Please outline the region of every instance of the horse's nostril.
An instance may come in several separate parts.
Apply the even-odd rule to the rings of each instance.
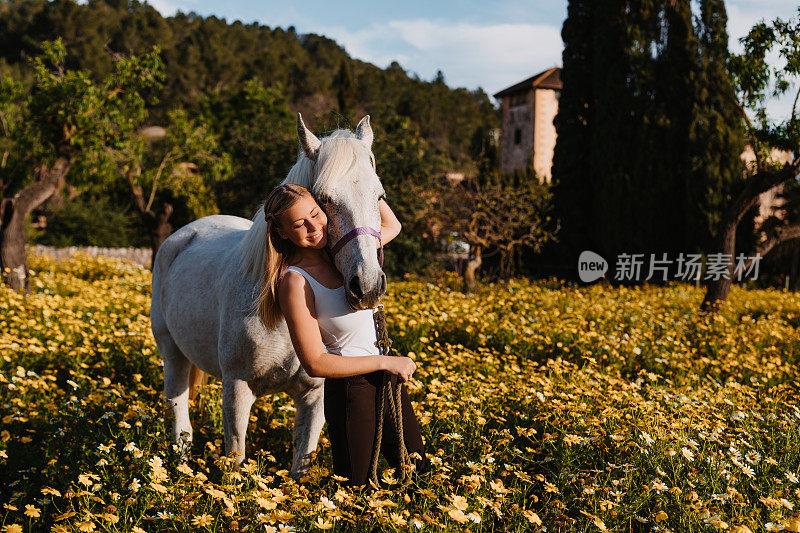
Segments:
[[[363,292],[361,286],[359,277],[357,275],[352,277],[349,283],[349,290],[357,299],[361,299],[363,296]]]
[[[380,284],[380,292],[381,294],[385,294],[387,287],[387,282],[385,273],[381,273]]]

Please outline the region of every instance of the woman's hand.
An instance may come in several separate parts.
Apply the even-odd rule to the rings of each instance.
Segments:
[[[395,374],[404,382],[409,380],[417,365],[415,364],[413,360],[407,357],[395,356],[387,356],[386,369],[390,373]]]

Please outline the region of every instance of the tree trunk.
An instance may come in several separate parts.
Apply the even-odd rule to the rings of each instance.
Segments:
[[[35,172],[34,181],[10,199],[3,199],[0,209],[0,274],[3,281],[13,289],[27,295],[30,291],[29,273],[25,242],[26,237],[24,225],[25,217],[33,210],[54,194],[58,193],[64,185],[65,177],[71,166],[71,157],[61,155],[51,167],[41,165]]]
[[[151,259],[151,271],[154,265],[156,254],[162,243],[171,235],[173,228],[169,220],[169,218],[173,212],[173,207],[171,203],[165,201],[163,204],[163,209],[160,213],[156,213],[151,210],[142,212],[142,218],[148,230],[151,243],[152,252]]]
[[[800,291],[800,241],[795,241],[794,244],[791,259],[789,287],[789,291],[795,292]]]
[[[475,246],[465,267],[464,276],[464,280],[466,285],[467,291],[472,291],[477,288],[477,284],[475,275],[476,271],[480,266],[482,261],[481,250],[481,246]]]
[[[742,191],[731,206],[725,213],[720,223],[715,247],[717,252],[730,257],[727,269],[727,276],[722,276],[717,280],[708,280],[707,285],[707,291],[700,308],[701,313],[714,313],[726,301],[731,287],[735,265],[735,246],[736,230],[742,217],[755,203],[759,195],[780,183],[794,178],[797,172],[798,161],[796,160],[791,164],[787,163],[780,171],[774,172],[760,171],[748,178]]]
[[[151,194],[149,201],[145,199],[142,187],[134,183],[132,171],[127,176],[130,183],[135,203],[139,211],[150,238],[152,251],[151,258],[151,271],[155,263],[156,254],[161,245],[172,232],[172,226],[169,222],[169,218],[173,212],[173,207],[171,202],[167,200],[162,203],[163,209],[159,214],[152,210],[152,201],[155,194]]]
[[[764,241],[756,247],[756,254],[761,257],[765,256],[774,248],[778,245],[786,241],[800,239],[800,224],[796,225],[787,225],[775,227],[771,234],[767,235]],[[749,258],[744,264],[744,269],[747,270],[755,260]]]

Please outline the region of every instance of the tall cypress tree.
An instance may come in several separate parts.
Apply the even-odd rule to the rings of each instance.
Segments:
[[[721,211],[727,189],[740,175],[741,136],[730,81],[726,71],[727,41],[723,0],[704,0],[696,27],[689,0],[644,0],[634,3],[621,0],[598,2],[572,0],[563,29],[563,89],[555,122],[558,136],[553,165],[554,201],[562,227],[559,244],[549,250],[573,275],[578,255],[583,248],[597,251],[613,265],[619,253],[645,253],[645,269],[650,255],[665,253],[674,261],[679,253],[705,249]]]
[[[564,45],[562,57],[562,75],[563,89],[559,97],[559,109],[554,121],[558,139],[554,151],[552,174],[554,197],[554,213],[561,223],[558,247],[547,247],[544,253],[544,260],[553,263],[554,268],[573,267],[581,250],[589,248],[596,249],[597,243],[590,239],[590,228],[595,216],[592,203],[594,184],[589,149],[595,102],[593,87],[593,64],[594,50],[591,37],[595,26],[595,15],[591,0],[571,0],[568,5],[568,15],[563,25],[561,34]],[[567,276],[569,271],[563,270],[556,273]]]
[[[700,78],[703,82],[696,94],[697,105],[690,133],[692,171],[688,175],[686,203],[691,207],[687,213],[686,239],[688,251],[704,251],[710,248],[723,212],[729,202],[729,197],[736,183],[741,183],[744,167],[740,156],[744,148],[742,124],[731,79],[726,67],[728,52],[727,16],[723,0],[701,0],[699,27],[698,26]]]
[[[687,200],[687,182],[692,172],[692,142],[689,133],[697,111],[698,72],[697,57],[698,42],[694,30],[690,0],[677,0],[672,2],[661,2],[660,13],[653,38],[658,55],[653,59],[654,76],[649,82],[653,96],[647,112],[649,128],[648,139],[651,148],[643,155],[649,159],[649,172],[639,174],[641,189],[647,199],[643,202],[651,213],[647,217],[648,252],[657,254],[660,259],[662,252],[674,259],[686,246],[687,213],[693,208]]]
[[[600,252],[611,264],[612,271],[618,253],[638,251],[637,240],[641,222],[635,224],[641,200],[636,181],[636,161],[634,155],[641,150],[635,147],[645,138],[642,134],[641,105],[636,101],[641,97],[638,90],[641,80],[630,74],[637,66],[639,48],[636,44],[640,37],[631,30],[632,22],[641,16],[641,10],[628,5],[627,1],[615,1],[593,2],[598,22],[593,40],[595,53],[594,59],[595,110],[591,134],[590,159],[596,190],[594,197],[594,211],[596,218],[590,222]]]
[[[564,86],[559,102],[559,112],[555,120],[558,141],[555,148],[553,172],[554,207],[561,224],[558,245],[551,247],[548,257],[559,261],[562,275],[573,274],[580,252],[587,249],[600,253],[613,265],[619,252],[638,252],[645,235],[642,217],[648,210],[643,206],[641,186],[636,179],[642,169],[641,152],[647,152],[644,113],[649,107],[645,70],[653,31],[646,22],[654,17],[647,1],[633,8],[624,0],[597,2],[572,0],[568,7],[568,16],[561,31],[564,43],[562,79]]]

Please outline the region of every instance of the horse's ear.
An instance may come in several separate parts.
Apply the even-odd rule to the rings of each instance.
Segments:
[[[370,115],[365,115],[357,125],[355,133],[357,138],[365,142],[370,149],[373,141],[373,132],[370,123]]]
[[[302,119],[301,113],[298,112],[297,119],[297,129],[298,137],[301,148],[306,156],[313,161],[316,161],[322,143],[305,125]]]

